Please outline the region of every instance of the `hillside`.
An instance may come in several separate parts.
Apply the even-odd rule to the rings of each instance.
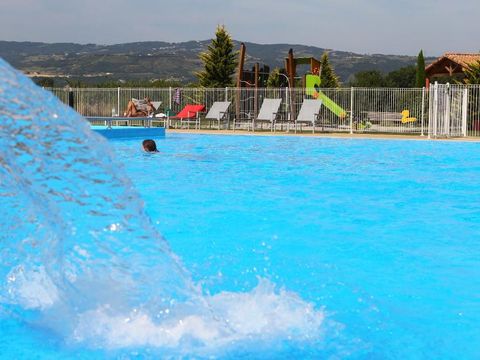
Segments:
[[[106,80],[137,80],[154,79],[177,80],[183,83],[196,81],[195,72],[202,66],[197,54],[205,50],[210,40],[177,43],[159,42],[143,42],[109,45],[62,43],[51,44],[35,42],[20,42],[0,41],[0,56],[17,68],[27,73],[57,77],[67,77],[92,82]],[[319,58],[327,50],[333,66],[344,83],[356,72],[373,69],[388,72],[404,66],[415,64],[416,58],[411,56],[384,55],[380,54],[366,55],[302,45],[282,44],[263,44],[246,43],[248,58],[246,66],[251,66],[255,62],[269,64],[271,68],[283,66],[288,50],[293,47],[296,56],[313,56]],[[239,42],[235,41],[235,47],[239,49]]]

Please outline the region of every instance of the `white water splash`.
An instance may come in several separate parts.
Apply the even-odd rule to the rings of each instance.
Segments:
[[[284,290],[276,291],[274,284],[264,279],[260,279],[258,286],[250,292],[245,293],[231,292],[222,292],[216,295],[205,297],[211,312],[206,312],[202,309],[190,309],[185,313],[173,310],[173,317],[165,321],[159,320],[141,311],[135,310],[127,314],[112,314],[113,309],[105,307],[79,315],[80,321],[74,333],[74,341],[94,343],[98,346],[113,348],[138,347],[146,346],[167,348],[192,347],[210,349],[220,348],[244,341],[271,341],[277,339],[297,341],[311,341],[320,339],[322,335],[321,327],[324,320],[323,312],[314,309],[313,305],[302,300],[294,293]]]

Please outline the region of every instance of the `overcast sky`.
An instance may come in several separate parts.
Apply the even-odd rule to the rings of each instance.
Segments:
[[[153,40],[173,42],[192,40],[204,40],[212,37],[217,24],[224,24],[235,40],[262,43],[288,43],[311,45],[338,50],[354,51],[361,53],[379,53],[416,55],[421,47],[428,56],[436,56],[446,51],[479,52],[480,48],[479,34],[480,30],[480,0],[250,0],[78,0],[0,0],[0,40],[91,43],[106,44]]]

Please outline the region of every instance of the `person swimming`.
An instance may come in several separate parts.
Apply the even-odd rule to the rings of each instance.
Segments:
[[[142,145],[145,152],[158,152],[155,141],[150,139],[147,139],[142,142]]]

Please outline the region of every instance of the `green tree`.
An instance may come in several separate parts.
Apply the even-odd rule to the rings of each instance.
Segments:
[[[480,84],[480,61],[475,62],[477,63],[472,63],[466,68],[464,70],[465,77],[463,83],[472,85],[475,84]],[[474,125],[473,121],[480,118],[480,111],[478,106],[471,106],[469,110],[469,121],[468,125],[470,129]],[[468,99],[469,104],[475,104],[478,100],[478,92],[474,90],[475,91],[469,91],[469,101]],[[456,81],[457,84],[462,82]]]
[[[32,79],[37,85],[42,87],[49,88],[53,88],[55,83],[53,78],[37,77]]]
[[[196,74],[198,78],[201,86],[208,87],[224,87],[232,85],[232,77],[235,72],[237,64],[237,53],[234,49],[233,40],[226,30],[224,26],[218,26],[216,31],[215,38],[208,47],[207,51],[200,54],[200,58],[204,65],[204,70]]]
[[[284,87],[288,86],[288,83],[284,69],[276,68],[271,71],[270,73],[267,82],[267,87],[270,88],[277,88]]]
[[[69,87],[76,88],[83,88],[88,86],[88,84],[87,83],[83,83],[81,80],[77,79],[66,79],[66,82]]]
[[[323,88],[338,88],[340,85],[339,79],[337,75],[335,73],[332,66],[331,65],[329,60],[328,53],[325,52],[322,56],[321,59],[321,81],[320,86]]]
[[[406,66],[388,73],[385,79],[386,86],[396,88],[412,88],[416,86],[416,79],[417,71],[416,66],[412,65],[410,66]],[[422,87],[425,85],[423,83]]]
[[[350,82],[350,86],[357,87],[386,87],[386,81],[383,75],[380,71],[376,70],[365,71],[357,72],[354,76],[353,80]]]
[[[421,50],[418,55],[417,61],[416,74],[416,87],[420,88],[424,87],[426,83],[425,62],[424,56],[423,54],[423,50]]]
[[[475,62],[477,63],[473,63],[468,66],[464,71],[465,75],[464,83],[467,84],[480,84],[480,61]]]

